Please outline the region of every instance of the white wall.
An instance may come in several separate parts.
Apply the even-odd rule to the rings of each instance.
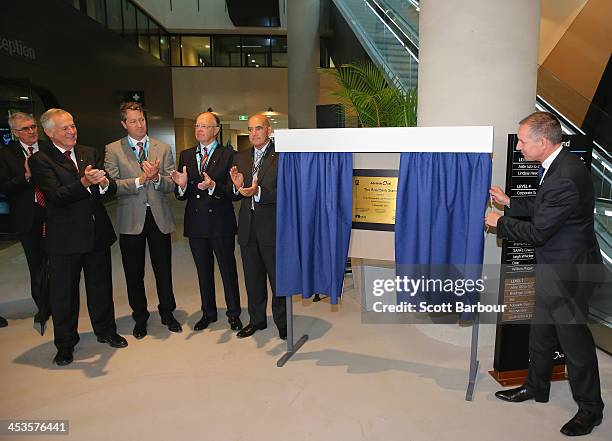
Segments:
[[[219,114],[223,124],[230,124],[231,128],[246,131],[246,122],[238,122],[238,115],[251,115],[265,111],[271,106],[276,114],[274,118],[279,122],[273,128],[287,128],[288,98],[288,70],[284,68],[203,68],[177,67],[172,69],[174,112],[175,118],[192,118],[198,113],[210,107]]]

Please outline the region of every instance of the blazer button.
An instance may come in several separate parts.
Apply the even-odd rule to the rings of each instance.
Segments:
[[[195,198],[198,198],[199,200],[200,196],[199,194],[195,196],[197,197]]]

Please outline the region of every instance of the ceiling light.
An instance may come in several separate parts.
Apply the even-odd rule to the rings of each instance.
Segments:
[[[205,48],[210,48],[210,45],[205,45]]]
[[[260,68],[259,64],[256,64],[257,69],[259,66]]]
[[[19,99],[22,100],[28,100],[31,99],[27,96],[19,96]]]

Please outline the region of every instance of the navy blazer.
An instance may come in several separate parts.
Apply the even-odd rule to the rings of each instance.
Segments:
[[[196,155],[197,146],[185,150],[180,153],[177,170],[181,172],[186,165],[188,178],[185,193],[180,197],[177,185],[175,189],[177,199],[187,201],[184,218],[184,236],[189,237],[206,237],[231,236],[236,235],[237,227],[232,200],[231,189],[228,188],[228,182],[232,184],[228,173],[234,162],[234,150],[218,144],[208,162],[206,172],[215,183],[214,192],[210,196],[208,190],[199,190],[196,185],[203,180],[199,172]]]
[[[10,207],[9,218],[15,230],[20,233],[28,232],[32,228],[32,224],[34,219],[34,186],[31,179],[29,183],[25,178],[25,171],[24,167],[25,157],[22,145],[18,142],[12,142],[0,150],[0,192],[6,195],[8,199]],[[39,149],[50,145],[44,141],[38,140]]]

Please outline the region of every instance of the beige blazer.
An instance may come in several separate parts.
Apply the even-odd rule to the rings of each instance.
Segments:
[[[126,137],[105,146],[105,169],[110,177],[116,181],[118,202],[116,228],[120,234],[140,234],[143,230],[148,203],[151,207],[151,211],[158,228],[162,233],[167,234],[175,230],[174,218],[168,202],[166,194],[174,192],[175,185],[170,177],[170,172],[175,169],[175,160],[170,145],[149,137],[148,161],[152,162],[159,159],[160,180],[158,184],[148,181],[140,188],[136,188],[135,179],[141,175],[141,169],[136,157]]]

